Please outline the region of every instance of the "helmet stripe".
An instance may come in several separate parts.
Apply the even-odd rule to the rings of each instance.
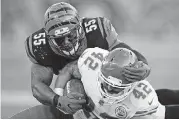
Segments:
[[[55,11],[50,11],[50,14],[58,13],[58,12],[71,10],[73,11],[74,10],[68,7],[63,7]]]
[[[51,18],[47,21],[46,21],[45,25],[46,27],[46,31],[50,32],[49,31],[51,30],[48,30],[52,28],[53,30],[53,26],[56,24],[60,25],[61,27],[61,25],[72,24],[77,24],[79,21],[78,17],[74,17],[73,14],[66,14],[64,15],[58,16],[59,23],[58,21],[57,23],[57,18],[53,17]],[[64,21],[63,23],[63,19],[64,17],[68,17],[68,21]],[[75,18],[77,19],[74,19]]]
[[[57,28],[64,25],[70,24],[74,25],[75,24],[79,24],[80,21],[79,16],[77,10],[73,6],[68,3],[62,2],[55,4],[48,8],[45,14],[45,19],[44,24],[45,30],[50,36],[51,34],[55,28]]]
[[[65,14],[58,13],[58,16],[53,17],[55,16],[49,18],[46,22],[45,20],[45,25],[52,20],[55,19],[59,18],[59,19],[64,16],[73,16],[74,14],[72,10],[71,12],[69,12]]]

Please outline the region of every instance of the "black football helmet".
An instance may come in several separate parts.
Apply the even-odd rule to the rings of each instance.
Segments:
[[[49,39],[49,43],[52,49],[56,54],[64,56],[68,58],[76,58],[82,53],[85,48],[86,50],[87,42],[85,37],[85,33],[81,25],[81,21],[79,15],[77,11],[73,6],[68,3],[62,2],[54,4],[48,8],[45,14],[44,28],[46,32]]]

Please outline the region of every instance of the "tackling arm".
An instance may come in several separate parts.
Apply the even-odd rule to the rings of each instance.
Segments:
[[[131,81],[138,81],[143,80],[149,76],[151,70],[146,59],[142,54],[137,51],[133,49],[129,46],[126,44],[122,42],[120,43],[116,42],[116,45],[110,49],[112,50],[116,48],[123,47],[121,48],[126,48],[130,50],[135,53],[135,54],[137,57],[138,61],[136,65],[139,64],[137,65],[142,66],[136,69],[135,67],[126,66],[124,70],[124,75],[126,79],[126,80]]]
[[[63,96],[63,90],[65,87],[67,82],[73,78],[75,73],[76,68],[78,68],[77,65],[77,61],[74,61],[70,63],[65,66],[60,72],[60,73],[57,78],[55,85],[55,90],[54,88],[55,93],[59,95],[57,102],[57,108],[65,112],[66,113],[73,114],[79,110],[83,108],[83,104],[87,103],[86,102],[85,98],[81,98],[83,97],[83,95],[79,93],[75,93],[75,94],[70,92]],[[79,98],[81,99],[76,99]]]
[[[49,87],[52,81],[53,76],[53,72],[51,68],[42,66],[38,64],[32,64],[31,71],[31,86],[33,95],[37,100],[43,104],[48,105],[53,105],[53,99],[56,94],[53,91],[50,87]]]
[[[134,52],[136,55],[138,59],[137,65],[141,67],[137,68],[129,66],[125,68],[127,69],[124,70],[124,75],[127,80],[132,81],[139,81],[144,79],[149,76],[150,72],[150,66],[149,68],[148,63],[146,59],[142,54],[137,51],[133,49],[129,46],[123,42],[118,39],[118,35],[116,31],[115,30],[115,29],[109,20],[105,18],[103,18],[102,21],[104,26],[104,30],[105,36],[104,36],[108,43],[108,45],[109,49],[107,50],[113,50],[114,48],[123,47],[121,48],[126,48]]]
[[[60,71],[55,84],[55,88],[60,88],[64,89],[66,85],[66,84],[71,78],[76,77],[78,77],[76,75],[78,74],[78,70],[77,61],[78,60],[74,61],[68,64]]]
[[[110,21],[111,20],[106,19],[108,18],[104,18],[102,19],[104,27],[104,32],[106,36],[105,40],[106,39],[107,40],[109,48],[109,50],[113,50],[114,48],[123,47],[121,48],[126,48],[134,52],[136,55],[139,61],[143,61],[145,64],[149,64],[148,63],[146,59],[142,54],[135,50],[130,47],[130,46],[118,39],[118,34],[113,26]]]
[[[30,59],[32,63],[31,72],[31,86],[33,95],[37,100],[43,104],[48,105],[55,105],[54,102],[56,97],[55,97],[56,95],[50,87],[49,87],[52,81],[53,76],[53,72],[52,68],[43,66],[39,64],[38,58],[34,53],[34,51],[38,52],[36,51],[38,50],[34,49],[33,38],[34,38],[33,34],[26,39],[25,43],[25,47],[28,58]],[[39,37],[44,37],[44,33],[39,33]]]

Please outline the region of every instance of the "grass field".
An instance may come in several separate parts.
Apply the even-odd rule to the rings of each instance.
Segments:
[[[12,116],[13,114],[17,113],[22,110],[35,105],[39,103],[32,97],[30,87],[30,63],[26,57],[25,53],[24,52],[14,52],[15,50],[10,44],[7,48],[7,45],[5,43],[2,47],[2,67],[1,94],[1,118],[8,118],[8,116]],[[179,85],[179,79],[178,81],[179,75],[179,46],[178,48],[179,42],[178,37],[167,38],[163,40],[159,40],[159,41],[143,37],[138,38],[136,37],[126,37],[124,36],[123,40],[125,40],[128,44],[134,48],[137,48],[137,50],[142,52],[146,57],[147,58],[152,69],[152,70],[151,74],[148,79],[151,83],[155,89],[162,88],[166,88],[177,89]],[[8,56],[6,52],[13,52],[13,57],[12,54]],[[22,51],[22,49],[18,50]]]

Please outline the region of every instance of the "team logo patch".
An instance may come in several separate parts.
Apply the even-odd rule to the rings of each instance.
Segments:
[[[120,106],[115,109],[115,113],[118,118],[125,119],[127,116],[127,111],[125,107],[124,106]]]

